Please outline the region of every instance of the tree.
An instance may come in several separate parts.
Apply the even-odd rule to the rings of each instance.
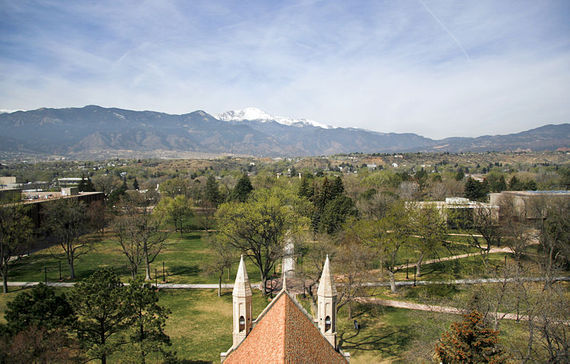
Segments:
[[[166,322],[168,318],[169,310],[157,304],[159,299],[156,291],[149,283],[145,283],[140,277],[130,281],[128,287],[125,287],[126,291],[126,298],[129,305],[133,312],[132,322],[129,332],[129,347],[131,353],[138,363],[146,363],[147,356],[153,353],[159,353],[163,355],[167,355],[166,347],[171,345],[169,336],[165,334],[164,330]]]
[[[82,235],[88,232],[89,226],[89,221],[84,204],[76,199],[61,199],[48,204],[43,212],[44,216],[45,228],[48,234],[55,238],[64,252],[66,257],[70,272],[70,278],[75,280],[75,262],[81,256],[87,253],[90,246],[89,240],[80,238]]]
[[[133,183],[133,189],[138,191],[139,189],[139,184],[137,179],[135,176]]]
[[[121,182],[119,178],[110,174],[104,175],[97,175],[93,177],[93,183],[97,191],[103,192],[106,198],[108,198],[112,191],[113,191],[119,187]]]
[[[210,264],[207,269],[208,272],[212,272],[218,275],[218,297],[221,297],[222,285],[222,281],[224,270],[228,268],[228,276],[229,274],[229,270],[233,264],[236,260],[237,256],[231,246],[228,246],[228,244],[222,240],[216,239],[216,237],[211,237],[213,238],[209,239],[211,248],[215,253],[215,258]]]
[[[459,167],[455,176],[455,180],[458,181],[462,181],[464,179],[465,175],[463,169],[464,168]]]
[[[444,333],[435,348],[436,353],[442,363],[503,363],[508,360],[508,356],[503,352],[498,343],[498,331],[486,328],[482,315],[478,311],[474,311],[466,315],[465,313],[463,322],[456,322],[452,324],[450,330]]]
[[[163,198],[156,207],[156,213],[161,215],[165,221],[169,222],[174,225],[175,231],[179,231],[181,234],[189,228],[191,219],[194,215],[192,208],[192,204],[191,200],[182,195],[178,195],[174,198],[166,197]]]
[[[485,265],[487,265],[490,250],[493,245],[498,247],[501,243],[502,233],[501,227],[498,220],[498,211],[493,210],[492,208],[481,205],[477,208],[473,209],[473,219],[472,226],[483,238],[486,244],[481,244],[481,242],[475,234],[471,234],[469,242],[471,246],[479,249]]]
[[[428,175],[424,168],[421,168],[421,170],[416,172],[415,176],[414,177],[419,186],[420,191],[422,191],[424,188],[426,184],[428,179]]]
[[[298,194],[299,197],[304,197],[310,200],[313,197],[314,189],[310,183],[309,182],[309,178],[305,175],[301,178],[301,183],[299,187]]]
[[[338,231],[348,215],[355,215],[356,211],[352,199],[344,195],[344,188],[341,177],[337,177],[332,183],[325,177],[321,186],[314,194],[314,210],[312,218],[313,232],[326,232],[331,234]]]
[[[344,195],[340,195],[333,200],[327,203],[320,216],[318,230],[320,232],[324,232],[331,234],[338,232],[342,227],[348,216],[353,216],[357,215],[357,211],[351,198]]]
[[[238,181],[232,192],[231,197],[233,201],[245,202],[250,194],[253,190],[253,187],[249,178],[245,173]]]
[[[110,204],[114,204],[118,202],[126,193],[128,189],[128,187],[126,183],[126,179],[123,179],[123,181],[120,187],[113,189],[109,195],[108,199]]]
[[[64,294],[60,295],[56,295],[55,290],[52,288],[40,283],[29,291],[25,291],[17,295],[13,301],[7,303],[7,308],[5,316],[8,328],[11,332],[16,333],[21,331],[29,327],[43,328],[51,332],[57,329],[64,328],[69,328],[76,319],[71,306]]]
[[[140,265],[144,263],[145,269],[145,278],[150,281],[150,265],[156,258],[163,248],[168,234],[160,230],[162,224],[160,215],[152,213],[149,204],[152,202],[138,193],[134,193],[123,199],[117,209],[117,216],[114,223],[114,227],[122,250],[128,260],[131,272],[133,278],[137,275]]]
[[[469,177],[465,184],[465,189],[464,196],[471,200],[479,200],[484,199],[489,191],[488,184],[485,180],[482,182],[477,181],[470,177]]]
[[[103,201],[94,201],[90,203],[87,209],[87,216],[89,221],[89,225],[92,230],[98,231],[103,235],[105,227],[109,221],[109,216],[106,212],[105,205]]]
[[[13,203],[0,206],[0,271],[3,281],[3,292],[7,294],[8,290],[7,283],[10,265],[13,259],[24,253],[27,249],[30,241],[32,237],[33,227],[32,221],[27,214],[27,207],[19,202],[15,201]]]
[[[364,283],[370,281],[370,276],[369,271],[372,267],[372,263],[374,259],[373,255],[370,249],[356,241],[350,235],[346,235],[338,248],[335,260],[335,270],[342,278],[342,285],[337,285],[338,295],[337,313],[345,304],[348,308],[348,318],[352,320],[352,305],[356,298],[364,296],[367,294]]]
[[[444,241],[447,234],[447,226],[445,221],[440,212],[434,207],[425,207],[415,209],[412,220],[413,231],[418,235],[417,246],[419,252],[419,256],[416,265],[416,275],[418,278],[421,274],[421,266],[424,258],[428,255],[436,251],[439,245]]]
[[[395,274],[398,270],[398,255],[401,248],[405,244],[411,233],[410,218],[410,212],[402,202],[392,203],[382,219],[359,220],[348,229],[357,236],[361,241],[372,249],[380,260],[382,266],[388,272],[390,283],[391,291],[396,293]]]
[[[515,191],[523,190],[524,188],[524,184],[515,176],[513,176],[510,180],[508,186],[508,190]]]
[[[125,290],[117,275],[111,270],[107,268],[98,270],[85,280],[80,282],[71,290],[70,301],[74,311],[77,315],[76,328],[80,342],[90,359],[100,359],[102,364],[106,364],[108,356],[118,350],[120,346],[124,344],[124,340],[119,334],[133,323],[133,307],[129,303]]]
[[[218,226],[218,234],[217,238],[238,250],[252,260],[259,270],[265,295],[268,293],[266,283],[270,273],[276,263],[283,256],[283,245],[286,233],[294,233],[296,229],[301,229],[304,221],[294,210],[294,202],[287,202],[284,197],[279,195],[279,192],[274,189],[270,191],[261,190],[253,195],[251,199],[246,202],[232,202],[221,204],[216,214]]]
[[[205,198],[212,206],[217,207],[220,202],[222,201],[221,199],[221,195],[219,189],[218,183],[213,175],[209,175],[207,181],[206,180],[205,194]]]
[[[78,186],[78,190],[81,192],[94,192],[95,190],[95,188],[92,181],[90,177],[86,177],[83,175],[81,180]]]
[[[487,182],[488,180],[490,191],[495,192],[501,192],[507,189],[507,187],[504,175],[495,171],[492,172],[490,172],[486,177]]]
[[[161,183],[159,188],[161,193],[167,196],[172,198],[178,195],[188,196],[190,192],[191,188],[188,179],[176,177]]]

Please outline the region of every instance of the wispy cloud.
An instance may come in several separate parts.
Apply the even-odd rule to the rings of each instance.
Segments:
[[[68,2],[23,0],[18,2],[0,1],[0,109],[79,106],[90,104],[181,113],[201,109],[212,113],[254,105],[274,114],[304,117],[334,125],[359,127],[382,131],[415,132],[434,137],[504,133],[551,123],[569,122],[570,109],[566,99],[570,83],[569,2],[502,1],[450,2],[421,0],[401,2],[296,1],[292,2],[128,1]]]

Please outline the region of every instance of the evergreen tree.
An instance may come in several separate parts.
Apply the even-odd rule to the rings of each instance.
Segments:
[[[515,176],[513,176],[509,182],[508,189],[512,191],[519,191],[524,189],[524,186],[522,182]]]
[[[326,205],[319,217],[318,226],[318,231],[325,232],[329,234],[335,233],[341,230],[343,224],[349,215],[355,216],[357,215],[357,211],[351,198],[344,195],[339,195],[338,197],[326,204]]]
[[[245,202],[253,189],[253,187],[249,178],[245,173],[237,183],[232,193],[232,199],[242,202]]]
[[[139,184],[136,177],[135,178],[133,182],[133,189],[135,190],[139,190]]]
[[[472,200],[480,200],[485,198],[488,192],[488,184],[486,181],[482,182],[479,182],[470,177],[469,177],[465,183],[465,187],[464,196]]]
[[[309,182],[309,180],[306,176],[302,176],[301,184],[299,188],[298,195],[300,197],[305,197],[310,200],[311,200],[314,194],[314,189]]]
[[[13,301],[7,303],[7,308],[5,316],[9,330],[14,333],[21,331],[28,327],[33,326],[46,329],[50,331],[59,328],[63,328],[70,327],[74,320],[74,315],[71,307],[64,294],[60,295],[56,295],[55,290],[52,288],[40,283],[29,291],[25,291],[17,295]]]
[[[80,342],[90,359],[100,359],[102,364],[106,364],[108,356],[118,350],[125,343],[119,334],[124,330],[129,327],[133,320],[134,311],[128,300],[125,290],[117,275],[107,267],[98,270],[87,279],[77,284],[72,290],[70,296],[70,302],[77,316],[76,326]]]
[[[331,187],[331,193],[330,200],[333,200],[344,193],[344,186],[341,178],[340,177],[336,177]]]
[[[85,192],[86,186],[85,176],[83,175],[81,180],[79,184],[78,185],[78,191],[81,192]]]
[[[454,363],[503,363],[507,361],[508,357],[498,345],[498,331],[486,328],[482,315],[478,311],[474,311],[466,315],[465,313],[463,322],[456,322],[451,325],[451,329],[443,334],[435,348],[436,353],[443,364]]]
[[[156,291],[150,284],[143,281],[142,276],[130,281],[129,287],[125,287],[128,302],[133,311],[133,321],[130,329],[128,354],[138,362],[144,364],[148,355],[155,353],[159,353],[165,356],[169,355],[165,348],[171,345],[169,336],[165,334],[164,330],[169,310],[157,304],[159,299]]]
[[[96,190],[94,185],[90,177],[87,177],[86,183],[85,192],[95,192]]]
[[[458,181],[462,181],[464,179],[465,175],[463,168],[459,167],[459,168],[455,176],[455,180]]]
[[[205,193],[205,199],[211,204],[215,206],[217,206],[221,201],[221,197],[218,184],[213,175],[209,175],[206,182]]]

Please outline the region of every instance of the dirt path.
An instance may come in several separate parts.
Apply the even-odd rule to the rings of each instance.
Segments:
[[[373,304],[391,307],[415,310],[434,312],[454,314],[462,314],[466,311],[455,307],[422,304],[393,300],[388,300],[376,298],[366,298],[360,297],[355,300],[361,303]],[[501,319],[521,321],[525,321],[529,320],[529,317],[525,315],[520,315],[508,313],[497,312],[496,315]],[[564,324],[569,325],[570,321],[564,321]],[[488,313],[494,317],[495,313]]]
[[[422,263],[422,266],[441,262],[459,259],[465,258],[476,255],[481,254],[478,252],[472,252],[474,253],[469,253],[452,256],[445,257],[427,260]],[[496,247],[490,249],[489,254],[496,253],[511,253],[512,251],[509,247],[504,247],[500,248]],[[406,269],[406,264],[403,264],[395,267],[397,270]],[[407,265],[408,268],[416,267],[417,263],[411,263]],[[379,272],[379,270],[372,271],[374,272],[377,271]]]

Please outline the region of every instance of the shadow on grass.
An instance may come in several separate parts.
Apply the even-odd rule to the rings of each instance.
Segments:
[[[202,271],[197,265],[193,265],[185,266],[179,265],[177,266],[173,266],[168,269],[169,276],[196,276]]]
[[[396,356],[407,349],[414,338],[414,329],[413,324],[402,324],[395,327],[391,325],[390,326],[377,328],[369,325],[377,320],[382,315],[396,310],[388,307],[377,307],[369,305],[359,305],[355,312],[354,319],[358,318],[359,329],[349,329],[343,332],[339,332],[339,345],[343,350],[352,351],[375,351],[381,353],[386,356]]]

